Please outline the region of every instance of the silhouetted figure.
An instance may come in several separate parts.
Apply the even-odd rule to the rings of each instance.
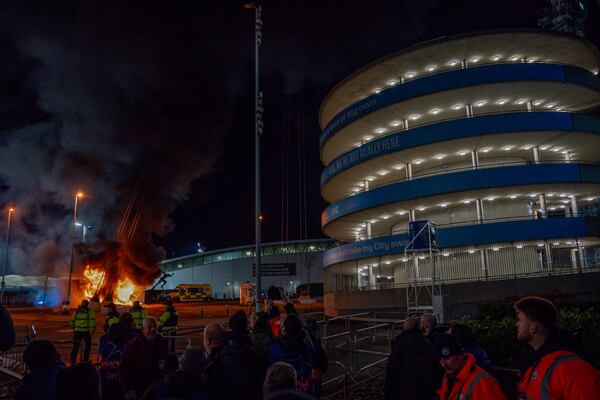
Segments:
[[[50,341],[44,340],[35,340],[28,345],[23,354],[23,359],[28,371],[23,380],[14,397],[15,400],[55,400],[55,393],[56,383],[59,372],[65,368],[64,364],[60,362],[60,357],[55,347]]]
[[[56,384],[56,400],[100,400],[100,386],[99,377],[95,367],[88,363],[79,363],[71,366],[59,372]]]
[[[402,399],[410,400],[415,399],[435,399],[435,391],[436,361],[433,355],[433,346],[420,330],[418,318],[409,318],[404,321],[402,333],[394,340],[388,362],[385,386],[385,400]]]

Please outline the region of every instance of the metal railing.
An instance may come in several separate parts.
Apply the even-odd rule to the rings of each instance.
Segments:
[[[35,326],[21,328],[17,327],[15,329],[17,334],[15,344],[8,350],[0,353],[0,370],[3,374],[2,375],[15,379],[21,380],[27,370],[23,358],[23,354],[26,348],[36,335]],[[22,329],[19,335],[19,329]]]
[[[338,365],[343,372],[322,382],[323,387],[343,384],[342,388],[336,390],[324,398],[329,398],[343,394],[343,399],[348,399],[349,383],[353,387],[364,382],[367,374],[366,379],[379,375],[381,371],[377,373],[370,373],[374,368],[381,367],[386,363],[390,353],[395,331],[403,320],[394,320],[389,322],[377,323],[377,312],[363,312],[343,315],[319,321],[324,333],[329,329],[333,329],[329,325],[336,322],[341,323],[343,331],[323,336],[322,341],[330,357],[337,356],[341,359],[346,359],[346,364],[339,359],[330,361],[330,365]],[[383,351],[375,349],[361,348],[361,344],[367,343],[371,345],[375,344],[378,338],[384,340],[387,351]],[[357,355],[378,357],[377,359],[361,366]],[[368,326],[360,327],[352,327],[353,323]],[[380,331],[384,331],[383,336]]]

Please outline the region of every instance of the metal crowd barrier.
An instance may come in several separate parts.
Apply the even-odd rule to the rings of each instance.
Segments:
[[[342,374],[331,377],[322,383],[323,387],[343,384],[341,390],[337,390],[330,394],[325,399],[343,394],[344,400],[348,399],[349,382],[354,386],[362,383],[366,380],[380,375],[382,372],[370,374],[373,369],[385,365],[389,356],[394,336],[394,331],[398,328],[397,324],[403,322],[403,320],[377,324],[375,313],[365,312],[340,316],[318,322],[323,328],[324,335],[322,341],[329,354],[340,351],[349,353],[349,358],[346,364],[338,360],[329,361],[330,365],[342,368]],[[377,337],[386,339],[388,352],[364,349],[358,348],[362,342],[376,343]],[[343,321],[344,332],[326,335],[331,321]],[[357,354],[362,354],[381,357],[379,359],[362,366],[358,365]],[[366,327],[353,330],[351,326],[352,318],[368,317],[364,320],[355,322],[367,323]],[[384,336],[377,334],[384,329],[388,330]],[[366,379],[361,379],[365,374],[369,375]],[[336,341],[343,338],[341,342]]]
[[[30,342],[34,339],[36,334],[35,328],[33,325],[30,327],[20,328],[25,331],[19,335],[19,327],[16,327],[17,334],[16,338],[15,345],[8,350],[0,353],[0,387],[9,386],[22,379],[26,371],[26,367],[23,358],[23,353]]]

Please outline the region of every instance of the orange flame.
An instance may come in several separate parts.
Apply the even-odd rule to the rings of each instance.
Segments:
[[[98,295],[101,288],[109,283],[105,281],[106,271],[98,267],[94,267],[87,265],[83,272],[85,283],[83,287],[83,293],[86,298],[91,299],[93,296]],[[129,305],[134,300],[138,298],[138,294],[144,289],[134,284],[130,278],[126,277],[118,280],[116,285],[112,294],[112,299],[113,303],[123,305]],[[100,301],[104,300],[102,297]]]
[[[93,268],[88,265],[83,272],[83,274],[87,283],[84,287],[84,294],[86,298],[92,298],[98,291],[103,282],[105,274],[105,271],[101,270],[97,268]]]
[[[136,287],[133,283],[129,278],[119,279],[113,295],[113,302],[116,304],[131,304],[131,302],[135,297]]]

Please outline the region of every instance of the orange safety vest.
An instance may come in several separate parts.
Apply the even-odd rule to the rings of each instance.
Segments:
[[[465,364],[454,380],[454,383],[450,389],[448,382],[448,373],[445,374],[442,383],[442,387],[438,390],[439,400],[505,400],[506,399],[497,381],[488,373],[476,365],[476,360],[471,354],[465,353],[467,358]]]
[[[542,356],[538,362],[527,369],[519,384],[519,398],[530,400],[560,400],[564,399],[573,400],[593,399],[600,397],[600,372],[573,353],[568,351],[555,351]]]

